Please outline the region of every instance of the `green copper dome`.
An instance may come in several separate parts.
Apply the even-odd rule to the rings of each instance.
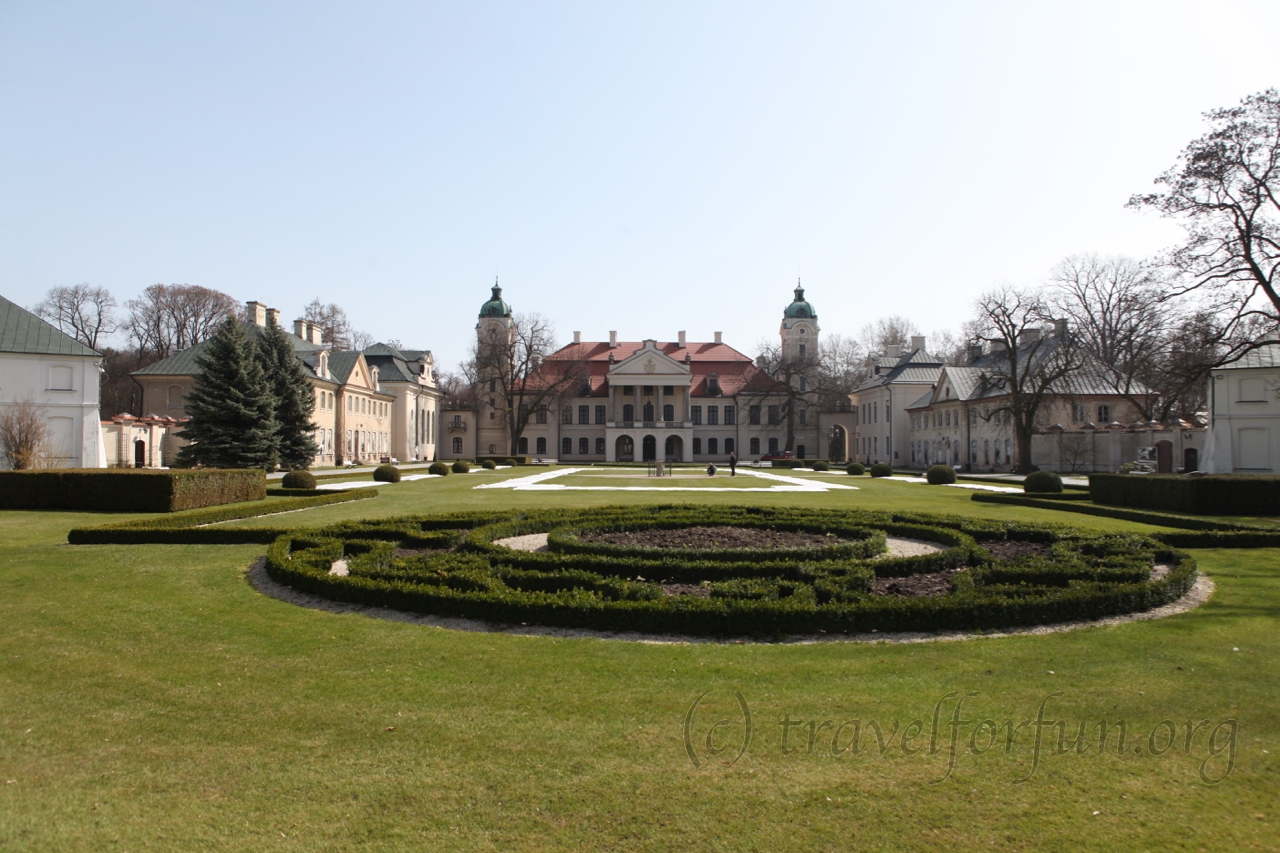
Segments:
[[[479,314],[479,318],[492,317],[510,317],[512,312],[511,306],[502,300],[502,290],[495,280],[490,300],[484,303],[481,307]]]
[[[784,309],[784,318],[793,319],[817,319],[816,312],[810,303],[806,302],[804,296],[804,289],[798,284],[794,292],[795,296],[794,301]]]

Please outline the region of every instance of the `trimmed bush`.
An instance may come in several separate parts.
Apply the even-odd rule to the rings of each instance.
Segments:
[[[935,485],[954,484],[957,480],[955,471],[951,466],[939,464],[930,467],[926,473],[926,480],[931,485]]]
[[[870,467],[870,475],[875,478],[890,477],[893,473],[892,466],[887,463],[878,463]]]
[[[1090,493],[1095,504],[1181,512],[1200,515],[1267,515],[1280,505],[1280,477],[1255,475],[1214,475],[1199,477],[1171,475],[1091,474],[1090,479]]]
[[[794,469],[804,467],[806,464],[804,460],[796,459],[773,459],[770,464],[772,468]]]
[[[970,497],[973,501],[1005,504],[1063,511],[1131,521],[1153,525],[1193,530],[1220,531],[1271,531],[1275,529],[1243,524],[1236,524],[1154,511],[1097,505],[1077,500],[1064,500],[1062,495],[1033,495],[997,494],[977,492]]]
[[[812,470],[819,472],[825,472],[829,471],[829,465],[826,461],[820,460],[812,462]]]
[[[1042,470],[1031,473],[1025,479],[1023,485],[1025,493],[1036,493],[1055,494],[1063,492],[1063,484],[1060,476],[1056,472]]]
[[[467,473],[471,470],[470,465],[467,461],[459,460],[452,465],[452,471],[455,473]]]
[[[516,460],[512,458],[507,458],[501,463],[507,466],[514,467],[518,464]]]
[[[373,476],[374,480],[380,482],[395,483],[401,481],[401,473],[398,468],[390,464],[383,464],[374,469]]]
[[[293,470],[286,473],[281,482],[282,487],[288,489],[310,489],[312,490],[316,488],[316,478],[312,473],[306,470]]]
[[[0,509],[89,510],[124,512],[171,512],[230,503],[262,500],[266,493],[265,472],[261,469],[182,469],[165,471],[138,469],[57,469],[57,470],[0,471]]]
[[[846,473],[850,475],[861,476],[867,472],[865,468],[861,463],[853,462],[846,466]]]
[[[428,473],[432,475],[445,476],[450,473],[450,469],[446,462],[440,461],[436,461],[431,464],[428,469]]]
[[[482,467],[487,470],[494,470],[497,468],[497,464],[494,460],[490,459],[485,459],[482,463]]]

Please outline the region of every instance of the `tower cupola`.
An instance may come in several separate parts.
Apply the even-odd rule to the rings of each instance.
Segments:
[[[479,318],[493,317],[498,318],[506,318],[511,316],[512,311],[511,306],[502,299],[502,290],[495,278],[495,283],[492,289],[491,298],[480,307]]]

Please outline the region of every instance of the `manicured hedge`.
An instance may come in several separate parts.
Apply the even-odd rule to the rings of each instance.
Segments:
[[[73,545],[96,544],[246,544],[270,543],[280,536],[292,532],[287,528],[230,528],[206,526],[230,521],[289,512],[296,510],[374,498],[378,493],[373,488],[347,491],[332,491],[313,497],[305,497],[244,507],[226,507],[70,530],[67,541]]]
[[[130,469],[60,469],[52,470],[0,472],[0,509],[89,510],[124,512],[171,512],[223,504],[262,500],[266,493],[265,471],[258,469],[186,469],[164,470]]]
[[[1065,495],[1027,495],[984,493],[976,493],[971,496],[972,501],[1014,505],[1064,511],[1118,519],[1154,525],[1192,530],[1221,531],[1268,531],[1272,529],[1246,524],[1235,524],[1199,518],[1143,510],[1104,506],[1083,502]]]
[[[1095,504],[1181,512],[1202,515],[1270,515],[1280,512],[1280,476],[1214,475],[1199,477],[1173,475],[1091,474],[1090,479],[1090,493]]]
[[[873,478],[889,477],[893,475],[893,470],[891,465],[887,463],[878,463],[870,467],[870,473]]]

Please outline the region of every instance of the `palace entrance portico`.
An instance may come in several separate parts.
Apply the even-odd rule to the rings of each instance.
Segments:
[[[606,426],[606,461],[652,461],[658,459],[691,462],[690,450],[693,427],[689,417],[689,398],[692,376],[690,365],[673,359],[657,348],[656,341],[649,339],[629,357],[610,366],[607,376],[609,402]]]

